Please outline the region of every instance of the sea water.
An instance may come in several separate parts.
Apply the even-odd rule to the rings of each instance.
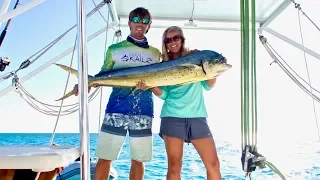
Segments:
[[[272,162],[276,165],[280,165],[280,169],[287,179],[305,179],[320,180],[320,155],[319,142],[309,142],[305,142],[296,144],[292,147],[292,151],[284,153],[279,150],[270,150],[268,158],[272,155],[277,163]],[[239,146],[231,142],[216,140],[217,151],[220,161],[221,171],[223,179],[238,180],[245,179],[241,164],[241,150]],[[153,136],[154,141],[153,146],[153,160],[145,164],[145,180],[150,180],[165,179],[167,168],[167,161],[165,147],[162,139],[155,133]],[[182,179],[189,180],[199,180],[206,179],[206,171],[200,157],[192,145],[186,143],[184,146],[184,155],[182,171]],[[37,133],[29,134],[9,133],[11,134],[0,134],[0,145],[48,145],[50,140],[51,134],[35,134]],[[113,167],[117,170],[119,180],[127,180],[129,175],[130,167],[130,149],[127,137],[122,150],[119,156],[119,160],[113,162]],[[64,134],[55,134],[54,144],[65,145],[70,145],[79,146],[79,134],[66,133]],[[257,168],[251,175],[252,179],[259,179],[263,180],[272,179],[281,179],[273,171],[268,168],[260,169]],[[90,134],[90,154],[92,159],[96,160],[95,154],[94,154],[96,146],[98,134]]]

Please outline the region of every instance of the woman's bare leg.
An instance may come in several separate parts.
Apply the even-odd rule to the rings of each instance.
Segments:
[[[216,149],[215,143],[212,137],[207,137],[209,138],[203,138],[195,140],[191,140],[191,142],[195,148],[198,152],[206,168],[207,172],[207,180],[221,180],[220,165]]]
[[[184,140],[182,139],[177,138],[163,135],[163,138],[165,142],[166,149],[168,161],[168,167],[167,176],[167,180],[181,180],[181,174],[183,155],[183,148]]]

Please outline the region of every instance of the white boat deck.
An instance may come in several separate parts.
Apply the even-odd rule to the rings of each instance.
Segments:
[[[78,147],[70,146],[0,146],[0,169],[31,169],[36,172],[42,172],[51,171],[58,167],[64,167],[75,161],[80,155],[80,151],[79,151]]]

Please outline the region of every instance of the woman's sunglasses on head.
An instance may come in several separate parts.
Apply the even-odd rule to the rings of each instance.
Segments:
[[[142,20],[140,17],[137,16],[133,17],[129,20],[134,23],[138,23],[142,22],[142,24],[149,24],[150,23],[150,19],[146,18],[142,18]]]
[[[181,38],[181,36],[177,35],[171,38],[166,38],[164,39],[164,43],[168,44],[169,43],[173,42],[174,41],[179,41]]]

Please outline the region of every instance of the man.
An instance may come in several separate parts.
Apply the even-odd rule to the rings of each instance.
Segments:
[[[144,162],[152,160],[152,132],[153,106],[153,100],[151,90],[144,91],[133,88],[119,88],[113,87],[105,112],[105,117],[101,129],[96,150],[96,155],[99,159],[96,168],[94,180],[105,180],[109,177],[109,173],[112,160],[116,160],[122,147],[128,129],[130,138],[131,163],[130,180],[142,180],[144,173]],[[130,34],[126,40],[110,46],[107,51],[105,60],[100,72],[130,67],[141,66],[160,62],[160,51],[153,47],[149,46],[145,35],[150,28],[151,20],[151,15],[147,9],[140,7],[130,12],[128,24],[130,29]],[[79,94],[77,84],[75,87],[75,95]]]

